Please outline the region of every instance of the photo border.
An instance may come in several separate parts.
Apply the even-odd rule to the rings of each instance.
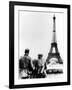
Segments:
[[[10,89],[15,88],[23,88],[38,87],[53,86],[70,85],[70,5],[60,4],[56,4],[44,3],[40,3],[26,2],[22,2],[10,1],[9,4],[9,87]],[[68,20],[67,24],[68,28],[67,26],[67,52],[68,50],[67,54],[68,58],[67,56],[67,67],[68,65],[67,70],[67,82],[60,82],[50,83],[46,83],[32,84],[27,84],[23,85],[25,84],[20,85],[22,84],[18,85],[14,85],[14,6],[17,6],[15,5],[23,6],[27,6],[42,7],[47,7],[62,8],[66,8],[67,10],[67,22]]]

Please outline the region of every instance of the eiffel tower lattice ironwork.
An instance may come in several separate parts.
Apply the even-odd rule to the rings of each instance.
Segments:
[[[56,63],[63,64],[63,62],[60,56],[60,54],[58,50],[57,44],[56,35],[55,22],[55,20],[56,18],[54,14],[53,21],[53,36],[51,46],[50,50],[48,54],[47,61],[46,59],[47,63],[48,64],[49,64],[51,59],[53,58],[54,60],[54,58],[57,59]],[[54,53],[53,51],[54,49]]]

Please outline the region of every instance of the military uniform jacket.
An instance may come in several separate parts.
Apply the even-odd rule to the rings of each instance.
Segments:
[[[22,57],[19,61],[19,66],[20,70],[26,69],[30,71],[32,70],[32,65],[31,58],[28,56],[24,55],[24,57]]]

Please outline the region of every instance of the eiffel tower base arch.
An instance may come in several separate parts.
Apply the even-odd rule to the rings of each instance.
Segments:
[[[61,58],[59,53],[49,53],[48,56],[47,61],[46,61],[48,65],[50,62],[51,57],[52,58],[56,58],[57,59],[56,63],[63,64],[63,62]]]

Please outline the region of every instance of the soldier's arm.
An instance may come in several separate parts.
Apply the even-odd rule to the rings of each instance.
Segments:
[[[35,68],[33,64],[33,61],[31,59],[31,65],[34,70]]]
[[[19,59],[19,72],[21,72],[23,68],[23,66],[22,59]]]
[[[35,67],[34,67],[32,59],[30,57],[30,62],[32,69],[35,69]]]
[[[47,71],[47,63],[45,62],[44,68],[44,72],[47,77],[46,69]]]
[[[44,62],[41,72],[42,74],[44,70],[45,72],[46,70],[46,62]]]
[[[22,65],[22,60],[20,58],[19,63],[19,69],[21,69]]]
[[[44,66],[43,65],[41,72],[42,74],[44,70]]]

